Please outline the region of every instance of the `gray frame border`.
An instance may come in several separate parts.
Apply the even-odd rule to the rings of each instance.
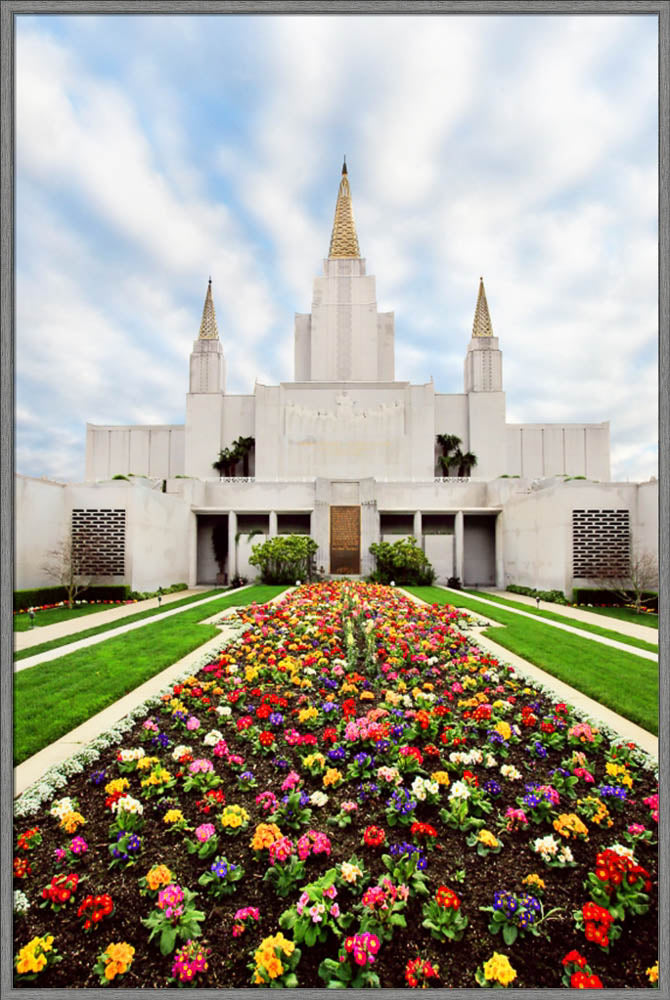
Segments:
[[[659,534],[660,603],[659,639],[660,703],[659,770],[661,781],[659,836],[659,997],[670,1000],[670,800],[666,785],[669,771],[670,689],[668,658],[670,651],[670,369],[670,188],[670,5],[664,0],[574,0],[322,0],[137,0],[2,0],[0,11],[0,80],[3,84],[0,107],[2,142],[0,153],[0,527],[0,622],[11,622],[12,563],[13,558],[14,268],[13,162],[14,158],[14,27],[17,14],[118,14],[337,15],[389,14],[402,15],[573,14],[656,14],[659,28]],[[11,739],[4,738],[0,747],[0,773],[2,780],[0,823],[0,912],[5,913],[0,940],[0,997],[41,998],[44,989],[15,989],[12,984],[12,789],[13,781]],[[12,628],[4,628],[0,636],[0,718],[4,735],[12,731]],[[511,989],[507,992],[542,997],[563,994],[562,990]],[[323,996],[322,989],[288,991],[294,998]],[[477,993],[474,989],[449,990],[449,996],[466,997]],[[615,990],[617,996],[647,995],[646,990]],[[410,989],[386,989],[388,996],[412,996]],[[72,990],[49,990],[53,998],[71,998]],[[133,998],[135,990],[112,989],[113,996]],[[212,990],[194,989],[190,995],[204,999]],[[240,992],[254,991],[216,990],[232,1000]],[[87,991],[92,995],[103,997],[111,992],[103,988]],[[179,990],[167,988],[163,992],[179,996]]]

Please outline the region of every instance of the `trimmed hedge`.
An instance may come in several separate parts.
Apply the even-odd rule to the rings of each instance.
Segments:
[[[573,588],[573,604],[590,604],[600,606],[610,606],[619,607],[634,603],[634,595],[630,591],[628,601],[624,600],[621,596],[607,589]],[[658,611],[658,593],[646,592],[643,596],[643,605],[651,610]]]
[[[44,587],[15,591],[13,595],[13,605],[14,611],[25,610],[30,607],[57,603],[67,600],[67,590],[61,586],[56,587]],[[91,586],[80,592],[77,599],[89,601],[100,600],[128,600],[130,590],[128,585],[110,585],[108,586]]]
[[[567,605],[568,603],[563,592],[558,590],[545,591],[518,585],[508,584],[505,589],[510,592],[539,599],[546,602]]]

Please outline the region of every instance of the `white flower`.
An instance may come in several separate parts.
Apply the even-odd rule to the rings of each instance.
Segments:
[[[471,790],[465,782],[461,781],[456,781],[451,786],[449,794],[449,800],[467,800],[471,795]]]
[[[192,753],[192,751],[190,747],[186,745],[179,745],[173,750],[172,755],[172,760],[176,762],[180,760],[184,755]]]
[[[118,754],[118,760],[123,763],[126,763],[139,760],[147,755],[143,748],[129,748],[127,749],[121,749]]]
[[[321,791],[317,789],[310,797],[310,804],[316,807],[321,807],[325,805],[328,801],[328,795]]]
[[[561,851],[559,855],[559,860],[564,864],[571,864],[575,861],[572,853],[569,847],[564,846]]]
[[[500,768],[501,775],[509,780],[514,781],[519,780],[523,777],[521,773],[513,764],[503,764]]]
[[[497,761],[494,755],[488,752],[485,759],[485,766],[488,768],[493,768],[497,766]]]
[[[633,850],[618,843],[613,843],[608,849],[618,854],[623,857],[627,858],[634,862],[635,861],[634,854]]]
[[[13,910],[17,915],[24,916],[27,912],[30,906],[27,896],[20,890],[15,890],[13,896]]]
[[[560,845],[552,835],[548,835],[544,837],[536,839],[532,844],[532,848],[534,851],[542,856],[554,856],[557,854]]]
[[[203,742],[205,746],[215,746],[224,739],[220,732],[216,730],[212,730],[204,736]]]
[[[232,707],[225,705],[227,706],[217,706],[216,711],[217,715],[221,716],[226,718],[231,716],[232,712]]]
[[[129,795],[124,795],[115,802],[111,806],[113,812],[122,812],[139,816],[143,815],[143,804],[138,800]]]
[[[68,813],[75,811],[76,807],[74,801],[69,797],[65,797],[53,803],[50,812],[50,816],[60,819]]]

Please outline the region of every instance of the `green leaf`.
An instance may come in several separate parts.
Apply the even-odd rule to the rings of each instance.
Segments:
[[[503,928],[502,932],[504,941],[508,946],[513,945],[518,935],[518,929],[512,925],[506,924]]]

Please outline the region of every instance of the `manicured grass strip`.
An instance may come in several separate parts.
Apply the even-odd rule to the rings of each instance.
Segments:
[[[462,593],[476,595],[504,606],[517,609],[532,615],[575,627],[588,632],[621,642],[654,653],[658,653],[658,644],[649,642],[598,626],[542,609],[538,610],[534,607],[509,600],[487,592],[466,590]],[[482,614],[486,614],[486,605],[480,605]]]
[[[258,585],[157,623],[105,641],[100,644],[24,670],[14,676],[14,764],[17,765],[122,697],[218,634],[219,630],[214,625],[203,625],[198,622],[232,606],[267,602],[287,588],[280,586]]]
[[[580,609],[605,617],[609,617],[632,623],[646,626],[652,628],[658,629],[658,614],[650,612],[637,614],[635,611],[627,607],[598,607],[578,605]]]
[[[457,598],[441,589],[433,587],[406,587],[410,592],[431,604],[450,604],[466,608],[501,623],[505,628],[489,628],[483,633],[490,639],[652,733],[658,735],[658,665],[631,653],[624,652],[516,615],[503,609],[487,606],[485,612],[480,604],[464,595]]]
[[[33,628],[43,627],[89,614],[101,612],[114,607],[127,606],[124,602],[111,602],[107,604],[80,605],[73,608],[63,607],[36,610]],[[31,631],[30,618],[27,612],[13,614],[13,632]]]
[[[148,609],[126,617],[111,620],[107,623],[29,647],[14,654],[14,662],[19,660],[66,645],[139,620],[151,618],[168,610],[172,610],[204,599],[215,594],[218,590],[202,591],[198,594],[154,608]],[[97,610],[104,610],[102,607]],[[208,614],[201,617],[208,617]]]

